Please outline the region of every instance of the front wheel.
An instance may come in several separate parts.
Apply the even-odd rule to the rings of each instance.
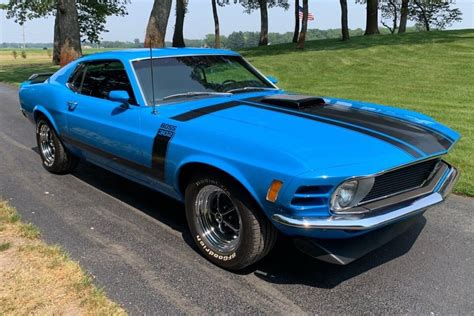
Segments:
[[[60,174],[64,174],[70,172],[77,166],[78,159],[68,152],[67,152],[49,121],[41,117],[38,120],[36,126],[36,135],[37,143],[42,161],[43,167],[51,173]]]
[[[189,228],[198,247],[205,257],[222,268],[233,270],[243,269],[264,257],[271,249],[275,242],[277,234],[275,229],[247,192],[234,182],[222,177],[209,178],[205,177],[195,177],[188,185],[185,193],[186,215]]]

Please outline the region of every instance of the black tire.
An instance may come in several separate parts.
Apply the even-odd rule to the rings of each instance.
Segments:
[[[36,138],[39,151],[42,161],[43,167],[48,171],[55,174],[65,174],[71,172],[77,165],[78,159],[68,152],[58,137],[53,127],[49,121],[43,117],[41,117],[37,120],[36,127]],[[49,131],[49,140],[48,145],[42,145],[42,138],[41,133],[46,131]],[[47,146],[51,148],[50,153],[43,149],[43,148]]]
[[[250,196],[247,191],[242,188],[240,184],[224,176],[216,176],[211,178],[206,176],[196,176],[191,178],[187,186],[185,193],[186,218],[193,238],[200,251],[208,260],[221,267],[228,270],[240,270],[260,260],[271,250],[275,243],[277,236],[277,231],[254,200]],[[221,189],[225,194],[224,198],[230,200],[236,208],[240,218],[239,222],[240,230],[238,240],[233,249],[225,251],[216,247],[209,238],[209,234],[203,234],[204,229],[200,223],[200,210],[199,197],[203,190],[208,191],[210,187]]]

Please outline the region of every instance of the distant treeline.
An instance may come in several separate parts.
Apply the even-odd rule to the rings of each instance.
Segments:
[[[235,50],[258,46],[260,34],[259,32],[240,32],[232,32],[227,36],[221,36],[221,41],[222,47]],[[132,41],[102,41],[98,46],[97,44],[83,43],[83,48],[104,48],[108,49],[117,48],[143,48],[145,44],[138,39]],[[306,40],[313,40],[335,38],[340,38],[341,29],[329,29],[325,30],[315,29],[309,29],[306,36]],[[185,39],[186,47],[213,47],[215,42],[214,39],[214,34],[207,34],[204,39]],[[268,33],[269,45],[288,43],[292,42],[293,32],[288,32],[284,33]],[[26,43],[26,48],[48,49],[53,47],[53,43]],[[17,43],[1,43],[0,48],[10,48],[21,49],[23,44]],[[350,36],[362,36],[365,31],[359,28],[350,31]],[[407,28],[407,32],[413,31],[417,31],[416,27]],[[166,47],[172,47],[171,42],[166,42]],[[389,31],[382,29],[380,33],[389,33]]]

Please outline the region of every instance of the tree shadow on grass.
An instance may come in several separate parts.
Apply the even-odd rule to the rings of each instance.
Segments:
[[[362,258],[346,266],[340,266],[318,261],[298,251],[290,238],[280,236],[276,246],[265,259],[237,273],[243,275],[253,274],[264,281],[277,284],[303,284],[314,287],[330,289],[345,281],[403,255],[409,251],[425,225],[426,221],[424,217],[419,217],[407,231],[385,245]],[[187,226],[183,204],[162,194],[96,166],[86,163],[80,163],[78,167],[73,173],[75,177],[103,192],[131,206],[175,230],[180,232],[184,241],[192,248],[198,252]],[[37,148],[32,149],[37,152]]]
[[[435,43],[446,43],[455,42],[464,39],[474,39],[474,30],[457,30],[455,31],[445,31],[417,32],[401,34],[387,35],[357,36],[348,41],[343,41],[339,39],[327,39],[310,41],[306,42],[304,50],[297,49],[294,43],[282,44],[271,46],[254,48],[240,51],[247,58],[279,55],[291,53],[302,53],[312,51],[356,50],[380,46],[409,45]]]

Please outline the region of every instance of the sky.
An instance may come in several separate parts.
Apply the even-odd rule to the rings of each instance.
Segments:
[[[102,33],[103,40],[133,41],[136,37],[143,42],[146,26],[153,2],[153,0],[131,0],[131,4],[127,6],[129,15],[124,17],[109,17],[107,23],[108,33]],[[189,7],[185,22],[184,32],[185,38],[194,39],[201,39],[207,34],[213,33],[214,29],[210,0],[189,0]],[[240,5],[231,5],[218,8],[222,35],[227,35],[235,31],[260,31],[260,21],[258,12],[249,15],[245,13]],[[339,0],[310,0],[309,10],[315,15],[315,21],[309,22],[309,28],[327,29],[340,27],[340,13]],[[25,41],[35,43],[52,43],[54,18],[47,18],[28,21],[25,25]],[[286,11],[278,7],[269,10],[269,32],[283,32],[293,31],[294,24],[293,19],[293,7]],[[0,10],[0,42],[22,42],[22,27],[5,18],[5,13]],[[454,25],[449,29],[474,28],[474,0],[458,0],[455,5],[463,11],[463,21]],[[349,28],[365,28],[365,6],[358,4],[354,4],[355,0],[349,0]],[[166,39],[171,40],[173,31],[174,19],[174,10],[170,16],[170,18]],[[9,0],[0,0],[0,3],[5,3]]]

